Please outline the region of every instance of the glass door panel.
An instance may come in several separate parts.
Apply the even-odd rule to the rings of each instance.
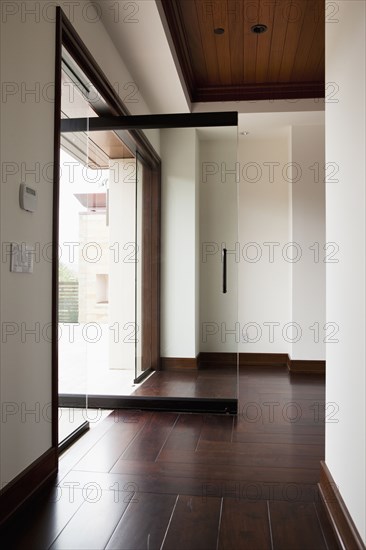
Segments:
[[[144,334],[143,311],[143,307],[148,307],[147,298],[145,293],[143,304],[143,280],[145,264],[149,262],[149,258],[146,257],[147,252],[144,248],[143,238],[144,226],[143,208],[144,198],[144,182],[143,178],[144,168],[140,158],[137,154],[135,177],[135,218],[136,222],[135,229],[135,245],[136,249],[135,278],[135,382],[139,381],[145,369],[143,353],[143,340],[148,335]],[[146,341],[144,347],[146,350]]]
[[[200,349],[203,365],[208,365],[224,374],[226,369],[228,374],[237,374],[238,360],[237,354],[239,341],[238,308],[238,267],[240,258],[238,256],[238,189],[237,166],[237,127],[229,128],[211,128],[198,130],[200,167],[200,249],[201,253],[200,272]]]
[[[87,316],[86,304],[83,298],[87,280],[83,248],[88,239],[85,222],[89,207],[87,197],[86,182],[89,158],[87,134],[66,134],[61,136],[59,204],[59,278],[58,282],[59,296],[58,318],[59,322],[59,443],[65,442],[74,432],[87,427],[88,366],[87,361],[88,351],[85,327]]]
[[[72,279],[75,306],[64,306],[63,322],[72,315],[73,349],[61,340],[60,350],[60,393],[66,392],[66,372],[73,373],[75,383],[69,391],[86,410],[89,396],[151,396],[235,400],[237,395],[239,327],[238,318],[238,269],[239,261],[238,226],[237,127],[160,129],[161,196],[158,163],[144,158],[143,151],[123,124],[125,130],[111,129],[106,122],[102,130],[75,132],[62,133],[63,164],[72,168],[74,179],[66,183],[61,175],[60,192],[60,251],[70,248],[74,254],[74,266],[59,264],[66,276]],[[63,104],[63,117],[92,119],[107,108],[100,96],[94,108],[88,98],[94,89],[72,59],[66,56],[66,67],[62,77],[64,86],[75,77],[73,100]],[[158,369],[161,356],[160,370],[134,391],[133,383],[140,383],[152,369]],[[159,241],[159,222],[161,216],[161,237]]]
[[[238,257],[237,253],[238,229],[237,127],[217,128],[161,129],[162,185],[162,240],[161,275],[162,285],[161,308],[161,345],[162,365],[180,372],[170,376],[170,380],[176,380],[169,387],[174,396],[202,398],[237,399],[238,335]],[[199,366],[195,371],[186,367]]]

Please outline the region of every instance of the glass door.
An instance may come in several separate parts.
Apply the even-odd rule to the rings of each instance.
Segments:
[[[238,198],[237,127],[197,129],[200,166],[200,175],[199,182],[200,188],[199,203],[200,223],[199,227],[200,235],[200,366],[204,370],[208,367],[212,372],[212,380],[217,377],[217,384],[211,390],[222,397],[230,396],[237,398],[238,354],[240,331],[238,320],[238,271],[240,256],[238,238]]]
[[[62,117],[61,135],[64,152],[70,156],[64,163],[76,173],[78,181],[65,197],[61,188],[60,248],[78,249],[75,267],[60,265],[73,284],[74,306],[64,305],[64,323],[72,324],[72,347],[61,341],[60,353],[66,352],[63,360],[60,356],[60,402],[76,401],[86,410],[91,406],[136,406],[132,399],[141,397],[140,408],[151,407],[153,398],[167,398],[164,408],[183,406],[180,410],[195,410],[188,402],[200,399],[214,412],[235,412],[237,403],[238,349],[240,334],[237,311],[239,247],[238,240],[237,113],[214,113],[131,116],[90,55],[73,57],[80,47],[70,43],[66,35],[62,55]],[[74,384],[68,396],[65,392],[67,370],[73,373]],[[149,130],[155,131],[154,140],[160,141],[158,155],[149,141]],[[193,127],[193,121],[202,123],[203,127]],[[215,120],[219,127],[211,127]]]
[[[235,412],[237,395],[239,327],[238,318],[238,268],[240,257],[238,226],[237,127],[160,129],[162,169],[161,190],[161,252],[159,257],[151,248],[151,224],[156,208],[152,200],[152,177],[147,164],[137,151],[132,153],[122,142],[118,131],[66,132],[65,139],[80,151],[80,140],[86,140],[85,157],[79,168],[74,166],[74,173],[83,173],[83,190],[74,185],[71,193],[82,209],[78,213],[79,225],[73,238],[80,247],[78,258],[78,296],[79,312],[77,334],[82,357],[74,371],[83,369],[85,393],[85,406],[96,398],[130,396],[135,397],[210,401],[211,410]],[[145,384],[143,380],[152,370],[152,351],[154,339],[152,273],[158,263],[161,275],[160,300],[161,363],[155,365],[158,369]],[[72,209],[70,205],[65,211],[66,225],[70,230]]]
[[[69,191],[69,205],[64,198],[60,221],[70,233],[73,215],[77,213],[78,226],[74,225],[74,234],[66,236],[78,247],[77,273],[73,275],[78,284],[78,326],[73,328],[77,338],[68,352],[79,350],[80,360],[59,358],[65,373],[72,364],[77,383],[72,391],[82,406],[98,403],[117,402],[124,397],[217,400],[219,410],[234,412],[237,393],[239,328],[238,317],[238,267],[239,261],[238,226],[237,127],[179,127],[180,115],[171,117],[178,127],[157,127],[152,119],[152,125],[160,134],[161,181],[159,162],[145,145],[147,138],[132,132],[127,119],[103,116],[108,106],[66,51],[63,77],[73,85],[73,101],[63,101],[63,116],[72,120],[62,126],[63,149],[71,158],[65,160],[78,180]],[[60,377],[60,393],[65,385]]]

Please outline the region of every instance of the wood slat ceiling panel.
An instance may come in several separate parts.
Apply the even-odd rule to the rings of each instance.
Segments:
[[[191,62],[192,70],[195,76],[197,84],[200,86],[205,86],[209,83],[205,57],[204,54],[202,40],[195,1],[191,0],[184,5],[184,9],[181,9],[181,4],[178,4],[181,20],[183,24],[183,28],[185,33],[187,50],[189,51],[189,57]]]
[[[280,71],[277,79],[282,82],[286,82],[291,80],[291,75],[295,60],[305,17],[306,7],[305,1],[301,4],[298,2],[292,2],[288,14],[289,18],[281,66]]]
[[[242,44],[244,55],[244,77],[243,82],[245,83],[256,82],[256,72],[257,52],[258,36],[252,33],[250,29],[257,20],[258,22],[258,15],[260,11],[260,0],[254,0],[249,4],[243,6],[244,10],[244,23],[242,33]]]
[[[286,39],[288,24],[288,19],[286,11],[289,4],[288,0],[276,0],[273,28],[273,32],[270,52],[269,59],[268,78],[267,82],[273,83],[279,81],[279,76],[281,68],[282,60],[284,56],[284,50]],[[260,40],[261,36],[257,38]]]
[[[325,68],[324,64],[325,56],[325,43],[322,51],[319,57],[319,60],[317,68],[315,72],[315,80],[318,81],[324,81],[325,77]]]
[[[216,50],[216,54],[219,70],[220,85],[225,85],[226,81],[232,83],[231,64],[230,35],[230,33],[225,33],[222,35],[215,35]],[[227,4],[226,0],[222,0],[222,6],[221,13],[217,10],[213,10],[213,25],[215,29],[220,27],[225,29],[229,28]]]
[[[313,78],[316,74],[319,62],[324,63],[325,55],[325,35],[321,32],[325,25],[324,13],[322,17],[318,19],[316,28],[306,64],[303,75],[304,80],[309,80]]]
[[[257,48],[256,77],[256,83],[264,83],[268,82],[268,75],[269,63],[272,40],[274,29],[275,4],[265,3],[262,0],[260,7],[260,21],[268,27],[268,31],[257,38],[256,36],[258,45]],[[251,20],[249,25],[251,26],[256,23]]]
[[[216,46],[216,37],[212,30],[214,26],[213,19],[213,13],[207,7],[207,3],[198,0],[194,0],[196,6],[201,37],[201,42],[207,69],[208,81],[209,87],[214,82],[219,84],[219,71]],[[196,51],[194,51],[192,55],[196,55]],[[181,3],[182,8],[185,4]]]
[[[325,0],[161,0],[186,82],[193,101],[222,100],[310,97],[324,97]],[[250,31],[254,24],[265,24],[268,28],[267,32],[257,35]],[[214,28],[224,28],[224,34],[214,34]]]
[[[243,4],[239,2],[239,7],[237,8],[238,3],[237,0],[227,0],[228,19],[228,23],[230,30],[229,36],[230,50],[231,83],[234,85],[239,85],[243,82],[244,76],[244,51],[241,40],[243,31],[244,17]]]
[[[321,18],[321,13],[317,6],[320,3],[316,0],[308,0],[306,4],[306,10],[302,27],[300,37],[292,71],[291,78],[294,81],[300,82],[308,80],[315,80],[316,76],[317,65],[312,67],[314,74],[307,72],[307,78],[305,72],[305,71],[313,43],[315,44],[315,49],[319,51],[319,55],[318,62],[323,50],[323,62],[325,65],[324,56],[325,31],[324,14]]]

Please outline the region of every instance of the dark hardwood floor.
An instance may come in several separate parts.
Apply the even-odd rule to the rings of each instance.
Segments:
[[[2,549],[50,549],[186,550],[331,550],[337,548],[319,502],[316,484],[319,480],[320,460],[324,460],[324,378],[317,375],[289,375],[286,369],[252,369],[245,367],[240,372],[240,408],[238,416],[125,410],[116,411],[74,444],[61,458],[57,485],[49,488],[9,524],[3,535]]]

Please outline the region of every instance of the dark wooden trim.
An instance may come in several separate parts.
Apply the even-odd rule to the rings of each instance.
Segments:
[[[323,536],[325,540],[327,549],[338,550],[345,550],[339,544],[332,527],[324,505],[322,501],[318,487],[316,487],[315,500],[314,504],[316,509],[316,511],[321,528]]]
[[[191,369],[197,369],[198,367],[197,357],[195,358],[187,358],[165,357],[161,357],[161,370],[168,370]]]
[[[88,405],[90,408],[113,409],[155,410],[160,411],[187,412],[201,412],[223,414],[237,414],[238,407],[238,403],[237,399],[223,398],[198,398],[139,396],[114,396],[92,395],[88,397]],[[79,395],[66,395],[60,395],[60,403],[66,407],[85,407],[85,396]]]
[[[274,353],[248,353],[244,352],[239,354],[239,363],[240,367],[250,366],[267,367],[286,367],[288,360],[288,354]]]
[[[61,11],[57,7],[56,14],[55,65],[55,92],[54,115],[54,149],[53,153],[54,157],[53,186],[52,237],[52,317],[52,415],[52,446],[58,449],[58,340],[59,336],[58,331],[58,308],[59,290],[58,286],[59,270],[59,254],[58,250],[59,234],[59,189],[60,167],[60,156],[61,136],[60,132],[61,114],[62,63],[62,24]]]
[[[192,102],[192,92],[196,86],[196,82],[191,64],[190,57],[185,36],[185,32],[181,22],[182,20],[179,3],[171,0],[161,0],[157,3],[162,5],[165,16],[165,20],[163,20],[163,24],[166,34],[169,33],[175,49],[176,57],[183,75],[190,98]]]
[[[142,235],[138,236],[137,246],[140,251],[140,259],[142,260],[141,271],[141,319],[136,318],[136,323],[141,326],[140,331],[140,338],[142,338],[141,372],[135,372],[135,383],[140,379],[141,375],[146,375],[147,370],[151,368],[152,330],[152,324],[154,321],[152,317],[151,275],[152,259],[152,248],[151,244],[152,226],[152,196],[151,175],[150,170],[146,170],[142,167],[143,172],[142,179]],[[139,156],[136,161],[139,162]]]
[[[143,253],[141,258],[142,262],[142,317],[141,321],[142,331],[142,360],[141,369],[144,374],[136,377],[135,382],[140,382],[145,376],[144,372],[160,369],[160,192],[160,165],[154,168],[149,165],[144,165],[144,161],[141,161],[143,166],[142,226],[142,247]],[[137,163],[140,159],[137,154]]]
[[[287,359],[286,364],[288,371],[290,371],[291,365],[291,359],[289,355],[287,355]]]
[[[198,368],[202,369],[207,368],[237,368],[237,353],[233,352],[200,352],[198,358]]]
[[[151,327],[151,368],[154,370],[160,370],[161,366],[160,353],[160,344],[161,332],[160,324],[161,320],[160,313],[161,285],[161,162],[155,164],[151,172],[151,184],[152,188],[151,205],[151,272],[152,290],[151,313],[152,318]]]
[[[287,83],[246,84],[242,86],[208,87],[197,87],[192,93],[192,102],[233,101],[245,101],[277,99],[325,98],[325,82],[289,82]]]
[[[141,129],[139,130],[152,129],[183,128],[234,126],[238,126],[238,112],[233,111],[229,112],[220,112],[186,113],[154,115],[116,116],[107,116],[96,118],[83,118],[63,119],[61,122],[61,130],[63,133],[70,132],[83,132],[88,131],[92,132],[99,131]]]
[[[287,353],[251,353],[241,352],[239,355],[239,367],[266,367],[270,368],[277,367],[287,367],[290,373],[317,374],[325,374],[326,361],[320,360],[292,360]],[[213,352],[200,352],[197,360],[198,368],[211,368],[236,367],[237,363],[237,353]]]
[[[326,368],[326,360],[295,360],[289,359],[288,366],[290,373],[297,373],[320,374],[324,375]]]
[[[88,431],[90,427],[89,421],[85,421],[77,428],[63,440],[60,442],[59,447],[59,453],[63,452],[68,448],[78,439]],[[85,402],[85,397],[84,400]]]
[[[321,501],[331,525],[340,548],[350,550],[365,550],[365,546],[345,504],[337,486],[325,462],[321,461],[320,482],[318,486]]]
[[[0,492],[0,525],[3,525],[9,518],[47,483],[57,473],[58,461],[58,455],[57,448],[52,447],[37,459],[3,488]]]
[[[149,368],[142,372],[138,377],[133,380],[134,384],[136,384],[140,383],[150,374],[155,370],[150,367]]]

